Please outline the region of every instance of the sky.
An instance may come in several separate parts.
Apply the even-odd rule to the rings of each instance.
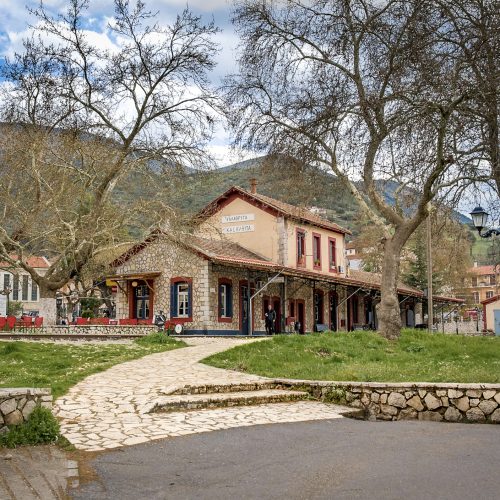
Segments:
[[[211,76],[214,85],[219,85],[225,75],[236,70],[235,50],[238,40],[230,21],[230,0],[191,0],[187,2],[183,0],[144,0],[147,8],[153,12],[158,12],[158,23],[169,23],[187,6],[195,13],[201,16],[204,21],[209,22],[213,19],[215,23],[222,31],[216,36],[221,49],[217,59],[218,64]],[[39,0],[0,0],[0,59],[22,51],[22,42],[29,34],[29,26],[35,22],[34,16],[30,14],[27,8],[36,8],[39,4]],[[102,44],[111,43],[107,35],[107,20],[113,15],[113,0],[90,0],[88,12],[88,29],[95,34],[95,40]],[[217,127],[209,148],[219,166],[225,166],[249,158],[252,154],[234,151],[229,147],[230,137],[225,126],[221,124]],[[45,9],[54,14],[65,11],[68,5],[67,0],[44,0]],[[136,0],[131,0],[132,5]]]
[[[187,5],[195,13],[201,16],[204,21],[208,22],[213,19],[215,23],[222,31],[216,36],[221,49],[217,58],[218,64],[211,77],[214,85],[219,85],[226,74],[236,71],[236,49],[238,42],[238,38],[234,31],[230,21],[231,9],[231,0],[191,0],[187,3],[183,0],[144,0],[148,9],[153,12],[158,12],[158,23],[170,23]],[[30,14],[27,8],[37,8],[39,0],[0,0],[0,61],[6,56],[12,56],[14,52],[22,50],[22,42],[29,34],[29,26],[35,22],[34,16]],[[218,166],[226,166],[257,155],[247,151],[235,151],[230,148],[230,136],[224,124],[220,124],[216,129],[209,148]],[[113,14],[113,0],[89,0],[88,19],[88,28],[94,35],[99,44],[112,44],[107,34],[107,26],[108,20]],[[44,0],[45,8],[54,14],[66,11],[68,0]],[[478,197],[474,196],[462,204],[461,211],[467,214],[470,208],[479,202]],[[136,0],[130,0],[132,5]]]

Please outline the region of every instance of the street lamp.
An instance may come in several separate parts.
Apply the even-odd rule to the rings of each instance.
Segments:
[[[476,324],[476,332],[479,332],[479,314],[480,310],[479,307],[476,306],[475,308]]]
[[[0,290],[0,295],[5,295],[6,297],[6,313],[8,316],[9,302],[10,294],[12,291],[12,289],[8,286],[7,286],[2,290]]]
[[[480,206],[476,206],[470,214],[474,225],[478,231],[479,236],[482,238],[488,238],[494,235],[500,235],[500,229],[496,229],[492,228],[483,233],[480,232],[486,225],[489,214]]]

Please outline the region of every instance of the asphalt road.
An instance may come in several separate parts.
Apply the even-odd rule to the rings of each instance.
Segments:
[[[169,439],[128,447],[101,455],[91,463],[100,479],[83,485],[73,494],[75,499],[301,499],[435,499],[500,499],[500,426],[419,422],[370,422],[345,419],[320,421],[246,427]]]

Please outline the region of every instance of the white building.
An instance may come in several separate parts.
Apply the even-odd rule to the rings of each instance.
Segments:
[[[22,304],[22,312],[25,314],[38,314],[43,315],[40,298],[40,292],[38,286],[27,272],[21,269],[14,271],[9,264],[0,261],[0,289],[3,293],[0,296],[0,315],[7,315],[8,301],[19,302]],[[44,274],[50,266],[49,260],[42,256],[32,256],[27,258],[27,264],[35,269],[40,274]]]

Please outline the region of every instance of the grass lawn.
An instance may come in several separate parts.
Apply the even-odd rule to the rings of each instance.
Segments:
[[[166,336],[162,334],[153,334],[137,340],[130,344],[65,344],[16,341],[12,342],[0,342],[0,387],[51,387],[54,398],[61,396],[72,386],[90,374],[102,371],[114,365],[154,353],[184,347],[185,343]]]
[[[302,336],[295,335],[274,337],[270,340],[243,345],[209,357],[202,361],[212,366],[272,377],[318,380],[401,382],[407,381],[428,382],[500,383],[500,338],[455,336],[442,334],[430,334],[426,331],[404,330],[399,341],[388,341],[376,333],[363,331],[348,333],[327,333]]]

